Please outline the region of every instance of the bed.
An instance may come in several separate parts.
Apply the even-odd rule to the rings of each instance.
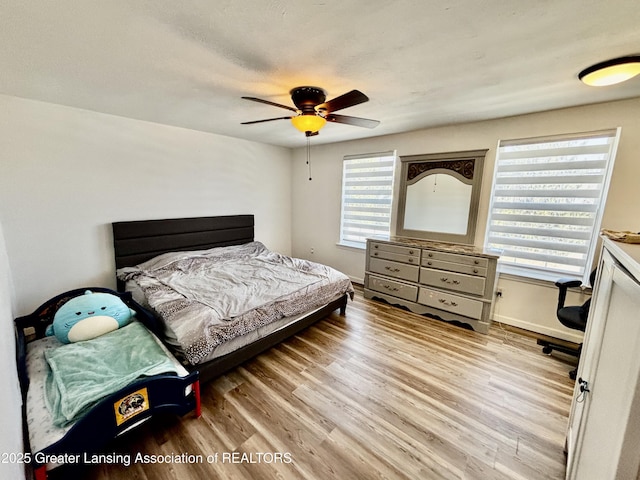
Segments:
[[[324,265],[284,256],[270,251],[254,238],[254,215],[227,216],[132,221],[112,223],[114,248],[119,290],[131,291],[134,297],[153,313],[158,321],[157,329],[163,332],[163,339],[188,370],[199,370],[201,382],[214,378],[300,331],[337,310],[344,316],[349,296],[353,296],[353,286],[345,275]],[[194,267],[222,273],[211,288],[220,294],[197,291],[193,296],[190,281],[182,279],[183,271]],[[271,291],[265,276],[272,275],[280,280],[272,282],[273,287],[289,283],[284,264],[291,266],[295,276],[308,277],[306,286],[297,288],[292,286],[281,296]],[[257,299],[239,300],[227,294],[226,284],[236,286],[243,283],[249,291],[255,288],[268,297],[262,306]],[[203,303],[215,313],[215,320],[200,319]],[[200,341],[194,337],[196,329],[191,322],[205,325],[205,334]],[[260,270],[249,270],[249,265],[261,269],[264,264],[275,265],[276,272],[265,274]],[[245,279],[225,278],[244,270],[252,279],[251,284]],[[232,324],[241,326],[238,333],[227,334],[225,328]],[[172,315],[176,310],[187,312],[186,307],[195,309],[177,319]],[[227,298],[225,305],[212,304],[221,294]],[[263,279],[261,288],[254,285],[255,279]],[[187,332],[188,342],[180,332],[180,328]],[[272,318],[267,322],[263,316]]]
[[[101,451],[108,442],[161,412],[183,415],[194,410],[200,417],[200,396],[198,372],[188,372],[146,326],[153,323],[153,317],[132,299],[131,295],[100,287],[88,287],[65,292],[45,302],[31,314],[15,319],[18,373],[23,397],[23,413],[25,420],[25,439],[28,445],[25,461],[33,467],[37,480],[45,479],[49,470],[62,464],[83,463],[88,457]],[[55,336],[45,336],[46,328],[52,323],[56,311],[72,298],[80,296],[88,290],[118,296],[128,307],[135,311],[135,318],[126,326],[91,340],[63,345]],[[142,370],[126,370],[136,362],[145,364]],[[50,396],[52,390],[58,395],[53,402]],[[129,360],[136,355],[142,359],[134,361]]]

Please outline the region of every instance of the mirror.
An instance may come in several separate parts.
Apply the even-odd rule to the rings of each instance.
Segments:
[[[396,235],[416,238],[465,244],[473,244],[474,240],[483,163],[487,150],[472,151],[406,156],[401,157],[402,166]]]

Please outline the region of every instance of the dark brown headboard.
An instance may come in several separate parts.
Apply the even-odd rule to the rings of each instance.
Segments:
[[[247,243],[254,240],[254,215],[249,215],[223,216],[116,222],[112,223],[116,269],[136,265],[163,253],[174,251],[187,251]]]

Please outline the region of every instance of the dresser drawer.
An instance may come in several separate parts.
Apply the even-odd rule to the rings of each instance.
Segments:
[[[371,258],[378,258],[411,264],[418,266],[420,263],[420,259],[419,254],[415,255],[410,255],[402,253],[398,253],[385,251],[372,251],[370,254]]]
[[[410,301],[415,302],[417,298],[418,286],[410,285],[385,278],[371,275],[368,278],[368,289],[391,295]]]
[[[485,286],[485,278],[483,277],[462,274],[446,271],[432,269],[424,267],[420,269],[420,283],[440,288],[462,292],[473,295],[484,296]]]
[[[422,263],[424,266],[428,260],[436,260],[446,262],[480,267],[487,269],[489,262],[488,258],[477,257],[473,256],[429,250],[424,249],[422,257]]]
[[[453,313],[475,319],[481,319],[484,304],[481,301],[460,297],[456,295],[421,287],[418,296],[418,302],[424,305]]]
[[[372,272],[407,280],[417,282],[419,275],[419,265],[411,265],[375,258],[370,258],[369,269]]]
[[[378,258],[412,264],[419,265],[420,261],[420,249],[416,248],[406,247],[373,242],[370,245],[369,255],[373,258]]]
[[[425,258],[422,262],[422,266],[431,268],[479,276],[486,277],[487,273],[487,268],[482,266],[454,263],[435,259]]]

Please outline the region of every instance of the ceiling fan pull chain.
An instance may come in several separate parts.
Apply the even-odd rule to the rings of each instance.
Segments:
[[[311,165],[310,146],[310,137],[308,136],[306,137],[307,147],[307,161],[309,177],[309,181],[313,180],[312,179],[311,172]]]

